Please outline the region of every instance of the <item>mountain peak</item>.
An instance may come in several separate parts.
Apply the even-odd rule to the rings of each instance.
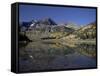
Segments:
[[[57,25],[55,21],[50,18],[45,18],[39,21],[41,24],[50,25]]]
[[[67,26],[66,27],[75,29],[76,31],[79,27],[77,24],[73,23],[69,23],[65,25]]]

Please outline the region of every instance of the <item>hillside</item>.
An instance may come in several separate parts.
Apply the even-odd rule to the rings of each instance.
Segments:
[[[91,23],[86,25],[75,31],[71,33],[67,36],[62,39],[67,39],[72,40],[77,39],[75,40],[81,39],[85,40],[86,39],[95,39],[96,37],[96,23],[94,22]]]

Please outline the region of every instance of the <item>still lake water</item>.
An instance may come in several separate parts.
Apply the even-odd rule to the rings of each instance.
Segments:
[[[73,44],[71,45],[59,43],[49,42],[29,42],[31,43],[23,44],[23,46],[20,46],[19,51],[19,71],[23,72],[28,71],[35,71],[50,70],[67,69],[84,68],[92,68],[96,67],[96,45],[94,44],[84,44],[86,43],[78,44]]]

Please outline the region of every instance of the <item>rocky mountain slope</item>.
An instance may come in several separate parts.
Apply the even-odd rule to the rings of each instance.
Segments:
[[[46,19],[37,20],[33,20],[29,22],[24,22],[18,27],[20,27],[20,31],[21,35],[23,32],[25,37],[26,35],[30,40],[45,39],[66,39],[64,40],[68,39],[66,40],[82,39],[94,39],[96,36],[96,22],[93,22],[82,27],[77,26],[76,24],[70,23],[61,25],[56,23],[55,21],[50,18],[44,18]]]
[[[92,23],[86,25],[73,32],[68,35],[69,36],[64,37],[64,39],[84,39],[82,40],[89,39],[95,39],[96,37],[96,22],[92,22]]]

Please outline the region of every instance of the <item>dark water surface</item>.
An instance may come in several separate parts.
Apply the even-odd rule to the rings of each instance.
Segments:
[[[23,46],[20,46],[19,51],[19,71],[25,72],[26,71],[39,71],[46,70],[63,69],[69,69],[73,68],[71,69],[80,68],[92,68],[96,67],[96,45],[94,44],[80,43],[82,44],[72,44],[72,45],[60,43],[46,42],[30,42],[32,43],[23,44]],[[20,45],[22,45],[21,43]]]

